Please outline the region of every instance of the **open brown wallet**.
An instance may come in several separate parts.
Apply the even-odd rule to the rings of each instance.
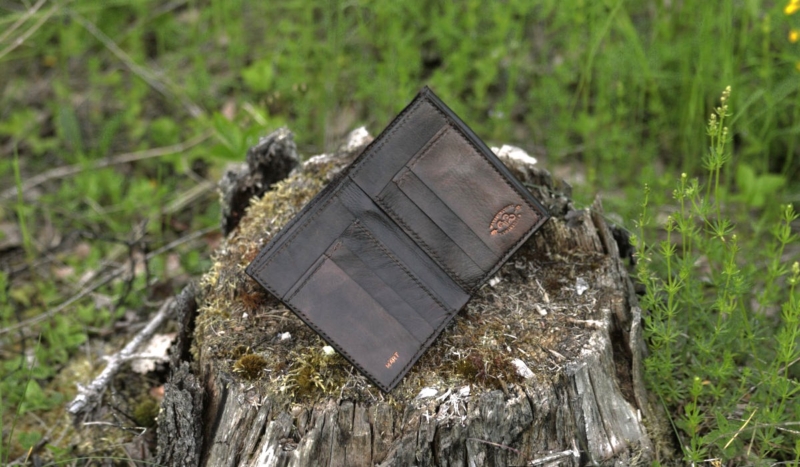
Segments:
[[[482,283],[495,273],[512,253],[548,219],[549,215],[488,148],[427,86],[338,178],[321,191],[301,212],[272,239],[247,268],[247,273],[278,298],[384,392],[393,389]]]

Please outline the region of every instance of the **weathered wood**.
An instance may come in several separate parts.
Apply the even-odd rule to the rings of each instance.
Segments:
[[[391,395],[383,395],[338,356],[329,357],[321,350],[324,343],[278,302],[244,275],[243,269],[267,240],[370,140],[361,129],[358,142],[345,145],[337,154],[312,158],[250,207],[219,251],[215,265],[202,282],[193,356],[197,375],[204,389],[201,466],[362,466],[649,465],[655,455],[652,435],[647,429],[655,422],[641,378],[641,357],[644,352],[637,301],[619,252],[613,229],[606,225],[599,200],[589,209],[576,211],[570,198],[570,187],[521,159],[505,158],[504,162],[550,210],[554,218],[516,253],[491,282],[481,289]],[[245,354],[263,355],[266,364],[249,380],[236,364]],[[164,461],[189,458],[163,454]]]
[[[150,339],[157,329],[174,314],[185,316],[188,308],[197,309],[194,300],[194,289],[190,284],[177,297],[171,298],[164,302],[159,310],[141,330],[118,352],[108,358],[108,363],[102,372],[88,385],[78,385],[78,393],[68,405],[66,410],[72,415],[75,424],[86,419],[99,405],[107,387],[125,363],[136,357],[134,353],[138,347]],[[180,343],[176,348],[181,348],[187,344]]]
[[[202,451],[202,417],[204,392],[191,370],[191,365],[186,361],[191,357],[189,353],[197,308],[196,298],[197,292],[195,285],[189,284],[176,299],[177,321],[181,327],[171,351],[170,360],[171,374],[165,388],[165,395],[158,418],[157,464],[186,467],[198,465]]]
[[[271,187],[274,183],[283,179],[296,167],[299,161],[292,133],[287,128],[281,128],[266,136],[259,139],[259,143],[249,149],[246,156],[246,163],[229,168],[223,176],[219,183],[222,212],[221,221],[222,233],[227,234],[237,226],[251,198],[260,196]]]
[[[202,430],[203,390],[189,369],[190,363],[182,362],[178,368],[174,370],[166,387],[165,394],[158,420],[158,445],[157,464],[184,467],[196,466],[200,462],[202,451]]]

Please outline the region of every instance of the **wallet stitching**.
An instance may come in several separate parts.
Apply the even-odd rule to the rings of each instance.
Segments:
[[[449,129],[457,131],[459,136],[471,146],[475,152],[482,156],[487,163],[495,172],[500,178],[511,190],[514,196],[521,202],[528,205],[534,212],[536,211],[531,204],[526,201],[508,181],[505,176],[494,167],[488,159],[470,140],[466,135],[458,130],[453,124],[448,122]],[[441,132],[438,139],[432,142],[419,156],[414,159],[413,164],[408,167],[413,168],[418,162],[427,156],[439,142],[439,140],[446,132]]]
[[[364,159],[359,165],[359,167],[354,168],[351,176],[355,176],[364,166],[367,161],[376,155],[376,154],[391,138],[396,132],[406,124],[409,117],[419,106],[424,99],[419,99],[406,109],[401,114],[396,122],[383,139]],[[309,218],[303,226],[299,227],[291,237],[276,251],[272,254],[270,258],[260,265],[254,273],[259,276],[263,270],[276,258],[278,254],[288,247],[301,232],[307,228],[309,223],[323,211],[332,201],[338,197],[336,193],[312,215]],[[434,105],[433,107],[438,111],[440,110]]]
[[[506,253],[494,264],[488,273],[484,275],[478,283],[480,283],[496,269],[498,264],[502,264],[518,247],[522,243],[526,240],[529,234],[537,229],[541,224],[542,216],[541,212],[537,209],[522,195],[515,188],[499,170],[492,164],[487,155],[482,152],[474,143],[458,126],[453,124],[452,119],[445,113],[433,102],[431,102],[438,113],[444,117],[449,127],[457,132],[480,156],[484,158],[492,170],[499,175],[502,180],[522,202],[528,206],[539,218],[520,238],[520,239],[507,249]],[[470,291],[474,291],[478,286],[471,288]]]
[[[307,314],[291,303],[291,299],[301,290],[322,265],[324,260],[318,264],[314,270],[307,278],[301,286],[293,293],[291,298],[283,300],[291,310],[303,319],[303,321],[319,334],[329,343],[335,347],[339,352],[347,357],[348,361],[365,374],[376,384],[389,393],[389,386],[383,384],[379,382],[377,377],[371,372],[367,370],[353,357],[340,346],[337,341],[329,336],[325,331],[320,328],[311,320]],[[274,295],[278,296],[275,290],[267,284],[262,283],[263,286]],[[390,382],[393,383],[400,377],[397,377]],[[329,259],[326,255],[325,259]]]
[[[260,276],[261,272],[270,264],[275,260],[280,253],[292,244],[297,236],[308,227],[311,222],[323,212],[326,207],[336,199],[338,198],[338,194],[335,194],[313,214],[309,216],[305,223],[295,231],[293,235],[276,251],[272,254],[270,258],[262,264],[259,267],[255,272],[255,274]]]
[[[413,156],[406,165],[407,169],[412,169],[431,149],[432,147],[436,145],[443,136],[447,133],[446,129],[452,128],[452,124],[445,115],[446,123],[434,136],[434,137],[423,146],[418,153]]]
[[[534,207],[527,199],[519,194],[517,190],[497,168],[491,162],[487,156],[474,143],[458,126],[453,124],[452,119],[445,114],[438,106],[434,105],[433,106],[447,121],[447,125],[452,129],[458,132],[461,137],[487,162],[490,167],[512,191],[522,202],[530,207],[535,212],[540,211]]]
[[[407,182],[410,175],[410,170],[409,170],[404,170],[400,177],[393,181],[398,187],[402,187]],[[405,168],[407,169],[407,167],[403,167]]]
[[[450,234],[412,199],[404,191],[404,196],[412,203],[419,208],[422,213],[447,236],[450,240],[479,270],[484,271],[478,261],[469,254],[462,245],[455,241]],[[472,232],[476,240],[482,244],[492,256],[496,255],[491,249],[465,221],[449,207],[446,202],[428,187],[438,201],[456,217],[468,229]],[[417,177],[407,165],[404,172],[397,180],[393,180],[394,184],[403,191],[403,186],[407,183],[411,176]],[[427,186],[423,180],[419,179],[420,184]],[[425,244],[420,240],[426,248],[430,248]],[[489,270],[495,265],[493,263]],[[395,213],[398,218],[401,216]],[[409,229],[411,228],[406,224]]]
[[[348,361],[365,374],[377,385],[389,393],[389,386],[383,384],[379,382],[377,377],[371,372],[367,370],[353,357],[340,346],[337,341],[329,336],[324,330],[320,328],[311,320],[307,314],[291,303],[291,299],[300,291],[323,264],[324,260],[317,265],[312,274],[309,275],[302,285],[292,295],[290,299],[285,299],[285,303],[291,310],[302,318],[304,322],[308,325],[324,338],[329,343],[335,347],[340,353],[347,357]],[[262,283],[263,286],[274,295],[278,296],[275,290],[269,285]],[[401,372],[391,383],[393,384],[406,373]],[[421,351],[428,349],[423,344]],[[403,371],[407,370],[404,366]]]
[[[463,289],[469,289],[469,287],[463,280],[458,273],[446,266],[442,258],[417,234],[394,209],[390,207],[382,197],[377,196],[376,201],[387,211],[392,214],[394,220],[402,225],[406,229],[408,234],[417,241],[417,242],[424,251],[434,257],[440,267],[445,270],[458,285]]]
[[[321,335],[341,353],[347,357],[348,361],[368,376],[378,385],[388,392],[389,387],[405,375],[408,364],[401,369],[400,373],[390,382],[390,386],[378,382],[378,377],[358,363],[357,359],[351,355],[339,344],[337,340],[332,338],[322,329],[317,326],[309,316],[298,307],[290,302],[307,284],[310,279],[316,274],[318,270],[327,260],[336,262],[327,255],[323,255],[325,259],[319,263],[303,282],[286,301],[294,312],[305,318],[304,321],[317,332]],[[439,328],[435,328],[423,343],[420,343],[420,349],[412,357],[409,361],[409,364],[415,361],[416,356],[428,349],[427,344],[436,333]]]
[[[323,260],[318,262],[318,263],[307,275],[305,279],[294,291],[290,297],[286,298],[287,301],[291,301],[297,294],[298,292],[302,290],[313,277],[325,262],[325,260],[330,260],[332,261],[328,255],[324,254],[321,256]]]
[[[291,307],[295,313],[302,315],[305,319],[304,321],[318,333],[328,342],[334,346],[342,354],[347,357],[348,361],[356,367],[362,372],[369,376],[374,383],[376,383],[388,392],[389,387],[378,382],[378,378],[371,372],[367,370],[357,362],[357,360],[342,348],[338,343],[338,341],[330,337],[325,331],[320,328],[303,312],[296,306],[292,305]],[[396,380],[392,380],[393,383]]]
[[[356,226],[361,229],[384,254],[390,259],[422,290],[438,305],[446,312],[450,311],[439,299],[432,295],[430,292],[398,259],[364,227],[357,223]]]
[[[426,351],[432,339],[449,323],[451,319],[446,319],[442,324],[432,330],[428,337],[421,343],[418,351],[414,353],[409,361],[391,381],[388,386],[377,382],[378,378],[372,373],[359,364],[355,358],[342,348],[338,341],[332,338],[314,323],[308,315],[295,305],[290,303],[291,307],[296,313],[303,316],[309,325],[348,358],[351,363],[368,376],[376,383],[388,392],[388,388],[404,377],[411,365],[416,362],[418,356]],[[362,230],[379,249],[390,259],[422,290],[438,305],[443,309],[448,316],[452,318],[452,312],[447,307],[428,291],[426,287],[390,252],[365,228],[356,220],[353,224]],[[292,295],[284,300],[290,302],[301,291],[314,276],[325,262],[325,260],[335,261],[326,254],[323,254],[324,260],[319,262],[308,274],[305,280],[297,287]],[[338,241],[334,247],[334,251],[342,243]],[[276,295],[270,286],[265,286]]]
[[[411,366],[417,361],[419,355],[428,350],[432,342],[438,335],[440,331],[452,321],[453,316],[451,313],[448,318],[439,326],[438,326],[421,346],[419,350],[415,353],[406,365],[402,368],[398,374],[389,384],[393,386],[409,371]]]
[[[355,358],[342,348],[338,341],[332,338],[322,329],[317,326],[309,316],[298,307],[291,303],[292,299],[306,286],[308,282],[325,262],[326,260],[333,261],[326,255],[322,255],[324,258],[307,277],[291,296],[285,300],[292,310],[303,317],[305,322],[323,337],[328,342],[337,348],[339,352],[346,356],[351,363],[377,383],[378,378],[372,373],[359,364]],[[377,384],[386,390],[389,387],[379,383]]]
[[[353,171],[351,175],[353,177],[359,173],[370,159],[374,157],[385,144],[387,144],[398,130],[405,126],[410,115],[415,112],[418,107],[422,103],[423,99],[419,99],[400,114],[389,131],[380,143],[372,149],[370,153],[366,155],[362,162]],[[433,107],[440,112],[438,108],[434,105]]]

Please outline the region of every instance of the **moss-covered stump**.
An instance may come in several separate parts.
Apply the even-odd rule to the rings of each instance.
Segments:
[[[614,234],[602,217],[599,202],[588,210],[574,210],[568,185],[554,182],[548,173],[528,164],[529,159],[512,150],[502,159],[551,211],[553,217],[466,306],[389,396],[374,387],[310,329],[244,273],[245,267],[280,228],[351,160],[367,139],[362,129],[337,155],[312,157],[259,199],[254,199],[215,257],[215,264],[202,280],[192,350],[194,374],[204,389],[203,400],[201,448],[195,458],[183,458],[181,463],[210,466],[257,465],[361,466],[460,465],[648,465],[655,456],[653,426],[640,375],[642,343],[636,298],[621,260]]]

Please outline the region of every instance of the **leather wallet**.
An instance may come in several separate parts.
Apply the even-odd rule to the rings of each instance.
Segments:
[[[427,86],[361,154],[266,245],[245,271],[281,301],[383,391],[391,391],[480,286],[500,268],[510,255],[550,217],[544,209],[486,146]]]

